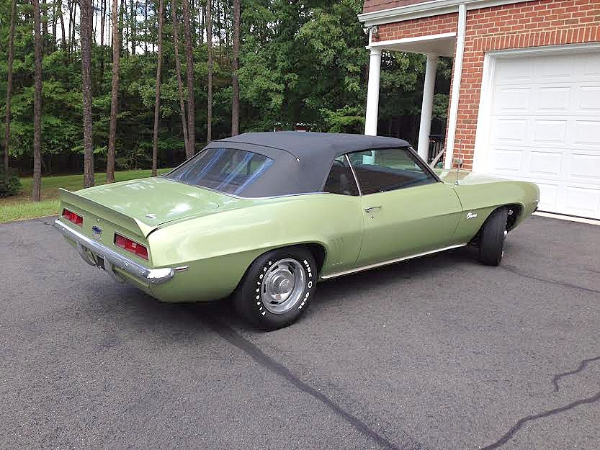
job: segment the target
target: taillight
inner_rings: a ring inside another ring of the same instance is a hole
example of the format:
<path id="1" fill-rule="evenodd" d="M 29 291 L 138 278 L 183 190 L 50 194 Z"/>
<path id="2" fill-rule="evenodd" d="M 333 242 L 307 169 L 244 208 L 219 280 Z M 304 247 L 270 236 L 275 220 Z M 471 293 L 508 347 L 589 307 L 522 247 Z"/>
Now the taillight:
<path id="1" fill-rule="evenodd" d="M 83 222 L 83 217 L 67 209 L 63 209 L 62 216 L 62 217 L 79 226 L 82 226 Z"/>
<path id="2" fill-rule="evenodd" d="M 115 234 L 114 242 L 116 246 L 117 246 L 144 259 L 148 260 L 148 252 L 146 247 L 142 245 L 119 234 Z"/>

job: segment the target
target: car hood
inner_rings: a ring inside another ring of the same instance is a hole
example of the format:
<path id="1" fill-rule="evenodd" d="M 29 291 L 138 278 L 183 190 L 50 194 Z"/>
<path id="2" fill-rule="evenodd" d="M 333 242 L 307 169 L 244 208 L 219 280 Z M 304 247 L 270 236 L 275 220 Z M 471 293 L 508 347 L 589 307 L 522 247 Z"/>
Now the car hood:
<path id="1" fill-rule="evenodd" d="M 160 177 L 154 177 L 103 185 L 78 191 L 76 195 L 118 212 L 150 227 L 156 227 L 168 222 L 211 214 L 234 207 L 242 206 L 245 200 L 240 199 L 203 188 L 184 184 Z"/>
<path id="2" fill-rule="evenodd" d="M 462 170 L 457 172 L 455 169 L 451 170 L 441 170 L 437 169 L 436 172 L 442 181 L 451 184 L 455 184 L 457 180 L 460 185 L 468 185 L 492 183 L 499 182 L 508 180 L 501 178 Z"/>

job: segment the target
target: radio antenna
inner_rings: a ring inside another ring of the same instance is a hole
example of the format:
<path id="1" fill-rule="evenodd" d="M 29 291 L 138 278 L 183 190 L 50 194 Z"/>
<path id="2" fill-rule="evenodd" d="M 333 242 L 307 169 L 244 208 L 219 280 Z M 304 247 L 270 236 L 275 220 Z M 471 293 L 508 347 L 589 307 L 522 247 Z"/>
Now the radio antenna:
<path id="1" fill-rule="evenodd" d="M 458 144 L 458 151 L 459 149 L 458 155 L 458 159 L 455 160 L 457 168 L 456 169 L 456 176 L 455 185 L 459 185 L 459 177 L 460 169 L 462 162 L 462 139 L 459 139 Z"/>

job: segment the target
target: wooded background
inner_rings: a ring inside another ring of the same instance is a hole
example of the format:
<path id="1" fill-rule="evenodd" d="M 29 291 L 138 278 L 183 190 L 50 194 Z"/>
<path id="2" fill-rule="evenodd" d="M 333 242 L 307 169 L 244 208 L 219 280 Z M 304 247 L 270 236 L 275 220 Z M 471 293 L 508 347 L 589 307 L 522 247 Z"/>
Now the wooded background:
<path id="1" fill-rule="evenodd" d="M 84 186 L 94 185 L 94 170 L 106 170 L 110 182 L 116 169 L 171 167 L 200 150 L 208 141 L 241 132 L 292 129 L 298 124 L 306 124 L 314 131 L 362 133 L 368 69 L 367 37 L 356 17 L 362 8 L 362 0 L 52 0 L 0 0 L 0 95 L 7 100 L 2 106 L 3 163 L 0 170 L 10 169 L 39 178 L 43 174 L 84 173 Z M 417 137 L 425 59 L 423 55 L 384 52 L 382 63 L 379 133 L 413 140 Z M 440 130 L 447 111 L 450 70 L 450 60 L 440 60 L 434 112 Z"/>

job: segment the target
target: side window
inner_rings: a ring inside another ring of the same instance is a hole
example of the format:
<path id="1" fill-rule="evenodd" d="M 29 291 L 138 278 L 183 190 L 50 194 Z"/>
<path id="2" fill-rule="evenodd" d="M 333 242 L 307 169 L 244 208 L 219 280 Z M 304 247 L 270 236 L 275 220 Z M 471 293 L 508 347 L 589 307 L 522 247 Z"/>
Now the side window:
<path id="1" fill-rule="evenodd" d="M 407 148 L 396 148 L 394 149 L 379 149 L 350 153 L 349 157 L 357 177 L 363 195 L 400 189 L 433 183 L 437 181 L 423 166 L 421 161 L 412 155 Z"/>
<path id="2" fill-rule="evenodd" d="M 356 196 L 358 195 L 358 189 L 353 175 L 351 169 L 345 156 L 340 156 L 334 160 L 323 190 L 325 192 L 336 194 Z"/>

